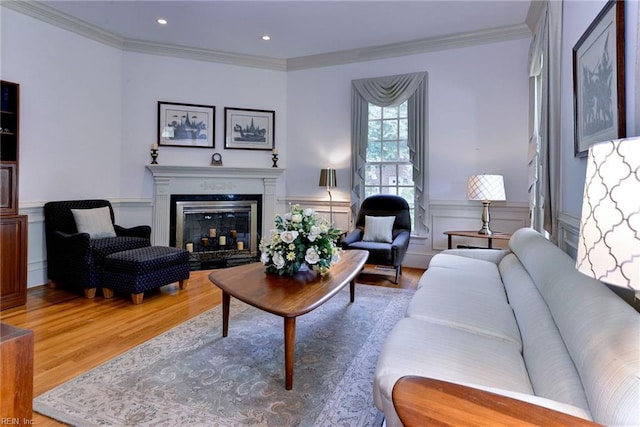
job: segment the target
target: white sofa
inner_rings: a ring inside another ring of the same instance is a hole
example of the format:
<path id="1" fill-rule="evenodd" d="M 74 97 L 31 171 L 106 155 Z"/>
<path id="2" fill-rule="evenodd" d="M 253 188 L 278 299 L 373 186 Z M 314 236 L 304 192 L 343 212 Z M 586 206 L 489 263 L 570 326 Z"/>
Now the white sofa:
<path id="1" fill-rule="evenodd" d="M 578 272 L 571 258 L 532 229 L 519 229 L 509 240 L 509 250 L 462 249 L 445 251 L 433 257 L 403 318 L 387 337 L 379 358 L 374 381 L 374 398 L 376 406 L 384 413 L 388 427 L 401 426 L 392 402 L 392 389 L 398 378 L 407 375 L 430 377 L 471 386 L 524 400 L 606 425 L 640 426 L 640 314 L 603 284 Z"/>

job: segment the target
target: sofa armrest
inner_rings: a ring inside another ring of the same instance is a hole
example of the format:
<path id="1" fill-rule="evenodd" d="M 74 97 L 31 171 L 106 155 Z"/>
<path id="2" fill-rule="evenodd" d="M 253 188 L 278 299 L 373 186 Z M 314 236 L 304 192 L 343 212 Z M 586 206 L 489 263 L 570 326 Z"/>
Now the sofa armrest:
<path id="1" fill-rule="evenodd" d="M 139 237 L 143 238 L 150 239 L 151 227 L 147 225 L 135 226 L 136 227 L 127 228 L 117 225 L 113 225 L 117 236 Z"/>
<path id="2" fill-rule="evenodd" d="M 449 249 L 441 252 L 443 254 L 447 254 L 488 261 L 498 264 L 502 259 L 506 255 L 511 252 L 504 249 Z"/>
<path id="3" fill-rule="evenodd" d="M 349 245 L 357 241 L 358 241 L 362 240 L 363 234 L 363 230 L 358 228 L 357 228 L 346 235 L 342 241 L 342 247 L 345 248 Z"/>

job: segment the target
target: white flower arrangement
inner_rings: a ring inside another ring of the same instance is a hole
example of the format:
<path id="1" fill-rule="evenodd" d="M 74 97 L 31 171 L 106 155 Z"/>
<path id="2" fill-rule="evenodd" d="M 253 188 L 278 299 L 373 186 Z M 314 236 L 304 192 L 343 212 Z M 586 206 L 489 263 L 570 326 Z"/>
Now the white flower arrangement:
<path id="1" fill-rule="evenodd" d="M 323 276 L 329 272 L 331 265 L 339 262 L 341 250 L 336 244 L 340 234 L 340 230 L 333 228 L 325 218 L 320 218 L 312 208 L 303 209 L 297 204 L 292 206 L 292 211 L 283 216 L 275 215 L 275 229 L 271 231 L 269 240 L 262 239 L 260 244 L 261 256 L 261 261 L 266 267 L 266 272 L 292 276 L 306 263 L 309 268 Z"/>

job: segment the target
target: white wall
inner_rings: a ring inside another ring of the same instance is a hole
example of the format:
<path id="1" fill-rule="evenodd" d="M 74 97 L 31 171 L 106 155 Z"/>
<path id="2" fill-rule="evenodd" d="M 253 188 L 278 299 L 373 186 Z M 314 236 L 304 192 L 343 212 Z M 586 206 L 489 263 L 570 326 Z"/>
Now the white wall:
<path id="1" fill-rule="evenodd" d="M 123 137 L 121 143 L 122 185 L 120 196 L 126 198 L 150 198 L 153 193 L 153 182 L 150 172 L 143 167 L 151 161 L 149 153 L 150 145 L 157 141 L 157 101 L 163 101 L 216 106 L 215 133 L 215 149 L 175 147 L 160 147 L 158 163 L 168 165 L 208 166 L 214 152 L 221 153 L 224 166 L 271 167 L 271 152 L 256 150 L 225 150 L 224 145 L 224 107 L 252 108 L 276 111 L 275 144 L 278 149 L 286 145 L 287 114 L 285 72 L 243 67 L 128 52 L 124 54 L 123 75 Z M 280 166 L 286 167 L 286 150 L 281 150 Z"/>
<path id="2" fill-rule="evenodd" d="M 560 213 L 561 240 L 570 240 L 560 243 L 567 251 L 572 252 L 570 248 L 576 244 L 578 226 L 581 212 L 587 158 L 574 158 L 574 151 L 573 72 L 572 49 L 585 31 L 606 4 L 604 0 L 583 1 L 571 0 L 564 2 L 563 13 L 562 82 L 561 80 L 562 100 L 561 194 Z M 637 130 L 640 125 L 639 112 L 635 111 L 636 88 L 635 84 L 639 70 L 637 66 L 637 56 L 638 0 L 627 0 L 625 15 L 625 62 L 626 106 L 627 136 L 639 135 Z"/>
<path id="3" fill-rule="evenodd" d="M 26 202 L 40 202 L 65 198 L 118 197 L 120 190 L 120 147 L 122 131 L 122 119 L 121 114 L 122 52 L 2 7 L 2 28 L 1 71 L 2 79 L 21 83 L 21 108 L 19 190 L 20 205 Z"/>
<path id="4" fill-rule="evenodd" d="M 350 176 L 350 81 L 356 79 L 422 71 L 429 72 L 429 169 L 428 174 L 430 198 L 437 200 L 466 200 L 466 180 L 469 175 L 483 172 L 504 174 L 508 201 L 527 202 L 527 184 L 526 171 L 528 111 L 528 78 L 526 73 L 529 39 L 519 40 L 376 61 L 291 72 L 287 75 L 288 137 L 288 155 L 291 160 L 288 164 L 287 196 L 316 195 L 321 198 L 325 190 L 317 186 L 319 169 L 331 165 L 338 169 L 338 186 L 333 199 L 349 200 Z"/>

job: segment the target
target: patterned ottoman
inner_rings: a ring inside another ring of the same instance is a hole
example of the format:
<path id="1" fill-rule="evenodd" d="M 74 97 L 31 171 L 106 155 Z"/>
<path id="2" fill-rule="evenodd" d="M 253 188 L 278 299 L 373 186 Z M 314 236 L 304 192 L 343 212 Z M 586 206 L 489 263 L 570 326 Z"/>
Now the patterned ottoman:
<path id="1" fill-rule="evenodd" d="M 179 281 L 179 289 L 186 289 L 190 272 L 189 265 L 189 255 L 187 251 L 179 248 L 158 246 L 149 246 L 115 253 L 107 256 L 104 261 L 102 283 L 104 298 L 112 298 L 114 290 L 132 293 L 132 304 L 139 304 L 143 301 L 144 291 L 155 289 L 168 284 Z"/>

